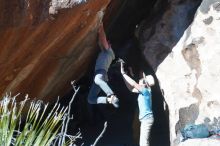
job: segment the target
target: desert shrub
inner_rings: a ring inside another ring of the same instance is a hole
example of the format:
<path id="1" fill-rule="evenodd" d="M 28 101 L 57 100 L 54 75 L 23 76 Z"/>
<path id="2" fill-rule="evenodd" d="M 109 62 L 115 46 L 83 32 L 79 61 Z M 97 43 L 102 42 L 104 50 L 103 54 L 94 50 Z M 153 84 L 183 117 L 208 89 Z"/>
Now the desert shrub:
<path id="1" fill-rule="evenodd" d="M 34 100 L 27 103 L 27 101 L 29 100 L 27 95 L 24 100 L 20 102 L 17 102 L 16 99 L 17 96 L 5 95 L 0 102 L 0 144 L 3 146 L 48 146 L 57 145 L 61 146 L 68 145 L 73 145 L 76 138 L 80 136 L 79 134 L 76 136 L 67 135 L 65 130 L 68 123 L 69 119 L 68 107 L 61 107 L 57 101 L 51 110 L 50 108 L 48 113 L 48 105 L 39 100 Z M 28 112 L 24 112 L 24 108 L 28 107 Z"/>

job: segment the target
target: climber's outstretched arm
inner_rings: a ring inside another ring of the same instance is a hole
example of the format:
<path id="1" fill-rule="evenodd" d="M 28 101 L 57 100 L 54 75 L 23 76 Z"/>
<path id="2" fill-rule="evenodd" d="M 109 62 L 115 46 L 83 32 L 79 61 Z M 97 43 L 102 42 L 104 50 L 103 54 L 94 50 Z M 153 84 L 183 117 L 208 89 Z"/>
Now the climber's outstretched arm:
<path id="1" fill-rule="evenodd" d="M 110 47 L 110 45 L 107 40 L 103 25 L 103 23 L 101 23 L 98 31 L 99 35 L 99 43 L 101 46 L 100 45 L 101 49 L 103 47 L 105 49 L 109 49 Z"/>
<path id="2" fill-rule="evenodd" d="M 141 91 L 141 89 L 142 87 L 131 78 L 125 73 L 123 64 L 121 61 L 121 73 L 125 82 L 126 85 L 128 89 L 132 92 L 139 93 L 137 92 Z"/>

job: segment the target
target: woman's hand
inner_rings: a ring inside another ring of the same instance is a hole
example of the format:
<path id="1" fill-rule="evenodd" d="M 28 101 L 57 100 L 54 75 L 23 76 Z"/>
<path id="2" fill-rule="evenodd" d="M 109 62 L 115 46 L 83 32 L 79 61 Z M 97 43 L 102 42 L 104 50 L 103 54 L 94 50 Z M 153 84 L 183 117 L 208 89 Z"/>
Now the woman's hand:
<path id="1" fill-rule="evenodd" d="M 120 62 L 121 66 L 121 72 L 122 76 L 124 73 L 125 75 L 124 64 L 123 62 Z"/>
<path id="2" fill-rule="evenodd" d="M 121 73 L 122 75 L 125 74 L 124 65 L 125 64 L 124 59 L 123 61 L 120 57 L 117 62 L 119 62 L 121 67 L 120 68 Z"/>

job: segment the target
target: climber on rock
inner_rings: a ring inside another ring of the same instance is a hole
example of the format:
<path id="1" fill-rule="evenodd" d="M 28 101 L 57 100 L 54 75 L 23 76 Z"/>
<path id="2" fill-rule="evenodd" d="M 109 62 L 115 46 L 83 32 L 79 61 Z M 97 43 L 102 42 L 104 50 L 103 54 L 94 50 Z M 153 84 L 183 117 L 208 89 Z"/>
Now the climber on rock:
<path id="1" fill-rule="evenodd" d="M 131 78 L 127 75 L 124 69 L 124 63 L 123 61 L 119 61 L 121 62 L 121 73 L 123 77 L 125 83 L 128 89 L 132 92 L 139 93 L 138 98 L 139 115 L 139 119 L 141 123 L 140 130 L 140 140 L 139 142 L 140 146 L 149 146 L 149 137 L 152 125 L 154 120 L 153 115 L 152 109 L 151 88 L 155 83 L 154 84 L 154 79 L 152 75 L 147 75 L 146 77 L 144 73 L 143 72 L 143 76 L 139 81 L 139 83 L 137 83 Z"/>
<path id="2" fill-rule="evenodd" d="M 98 31 L 98 35 L 99 43 L 98 41 L 99 46 L 101 49 L 101 51 L 98 56 L 96 61 L 95 70 L 95 74 L 94 81 L 90 89 L 88 97 L 88 102 L 91 104 L 111 104 L 116 108 L 120 107 L 119 106 L 119 100 L 111 89 L 107 83 L 107 73 L 110 66 L 110 65 L 115 58 L 115 55 L 112 49 L 110 44 L 108 43 L 104 29 L 103 24 L 104 23 L 101 23 Z M 102 89 L 105 92 L 106 96 L 98 96 L 98 95 Z"/>

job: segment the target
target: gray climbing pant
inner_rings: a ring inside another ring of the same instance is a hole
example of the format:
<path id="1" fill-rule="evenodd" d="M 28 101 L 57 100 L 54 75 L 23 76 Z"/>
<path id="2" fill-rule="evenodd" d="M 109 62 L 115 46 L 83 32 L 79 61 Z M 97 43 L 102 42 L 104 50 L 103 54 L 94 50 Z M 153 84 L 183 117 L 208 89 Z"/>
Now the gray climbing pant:
<path id="1" fill-rule="evenodd" d="M 110 87 L 108 86 L 107 81 L 107 72 L 104 70 L 97 70 L 95 73 L 94 81 L 90 89 L 88 97 L 88 102 L 91 104 L 107 104 L 107 97 L 108 96 L 114 94 Z M 101 89 L 103 90 L 107 96 L 103 96 L 99 96 L 98 98 L 98 94 L 100 93 Z"/>
<path id="2" fill-rule="evenodd" d="M 148 146 L 150 145 L 149 140 L 149 139 L 151 128 L 153 124 L 154 120 L 153 116 L 151 117 L 150 117 L 141 121 L 140 132 L 140 138 L 139 145 L 142 146 Z"/>

